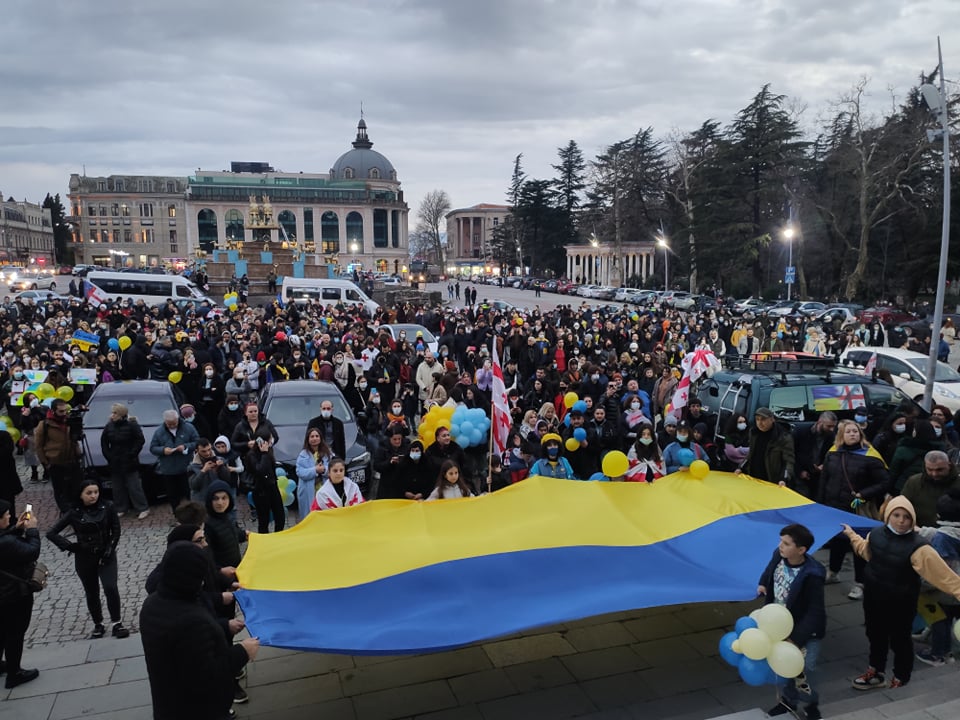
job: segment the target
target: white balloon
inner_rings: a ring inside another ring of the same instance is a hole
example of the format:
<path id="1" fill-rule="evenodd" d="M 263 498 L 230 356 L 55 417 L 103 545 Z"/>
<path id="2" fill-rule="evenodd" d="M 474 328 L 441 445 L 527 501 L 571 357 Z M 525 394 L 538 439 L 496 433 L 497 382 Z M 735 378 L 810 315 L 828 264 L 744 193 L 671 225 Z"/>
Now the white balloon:
<path id="1" fill-rule="evenodd" d="M 954 635 L 957 641 L 960 642 L 960 622 L 955 622 L 953 627 Z"/>
<path id="2" fill-rule="evenodd" d="M 764 632 L 757 628 L 748 628 L 741 633 L 738 640 L 741 652 L 747 657 L 754 660 L 761 660 L 766 658 L 771 648 L 771 642 L 768 636 Z"/>
<path id="3" fill-rule="evenodd" d="M 773 645 L 767 658 L 770 667 L 780 676 L 786 678 L 795 678 L 804 670 L 804 657 L 802 651 L 790 642 L 782 641 Z"/>
<path id="4" fill-rule="evenodd" d="M 768 635 L 771 642 L 783 641 L 788 638 L 794 627 L 792 615 L 786 607 L 775 603 L 771 603 L 763 607 L 756 618 L 759 629 Z"/>

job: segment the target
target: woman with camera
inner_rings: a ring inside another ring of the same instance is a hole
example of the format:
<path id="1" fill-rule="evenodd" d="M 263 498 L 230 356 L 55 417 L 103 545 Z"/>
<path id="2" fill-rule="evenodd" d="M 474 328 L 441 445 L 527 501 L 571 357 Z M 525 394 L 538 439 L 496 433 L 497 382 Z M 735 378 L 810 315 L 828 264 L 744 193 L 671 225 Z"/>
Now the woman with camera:
<path id="1" fill-rule="evenodd" d="M 23 669 L 21 665 L 25 634 L 29 626 L 33 605 L 33 593 L 27 585 L 25 579 L 40 556 L 40 540 L 36 518 L 30 505 L 14 524 L 11 516 L 12 506 L 5 500 L 0 499 L 0 617 L 4 618 L 0 624 L 0 648 L 4 659 L 0 661 L 0 672 L 6 672 L 5 688 L 13 688 L 37 678 L 40 673 L 35 669 Z"/>

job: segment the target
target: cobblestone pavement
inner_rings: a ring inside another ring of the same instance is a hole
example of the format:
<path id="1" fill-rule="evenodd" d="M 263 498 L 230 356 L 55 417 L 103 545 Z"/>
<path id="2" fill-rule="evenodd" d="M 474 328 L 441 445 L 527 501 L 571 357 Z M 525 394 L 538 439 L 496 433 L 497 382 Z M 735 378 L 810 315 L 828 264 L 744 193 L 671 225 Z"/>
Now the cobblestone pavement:
<path id="1" fill-rule="evenodd" d="M 53 497 L 52 485 L 47 482 L 30 482 L 30 471 L 24 463 L 22 456 L 17 456 L 17 465 L 24 491 L 17 499 L 17 511 L 22 512 L 26 503 L 31 503 L 37 516 L 42 539 L 41 559 L 50 569 L 49 587 L 36 595 L 32 619 L 26 638 L 28 647 L 57 643 L 87 638 L 93 629 L 80 582 L 74 570 L 72 555 L 61 551 L 43 536 L 59 516 Z M 133 631 L 137 630 L 137 621 L 140 607 L 146 595 L 144 584 L 146 578 L 159 562 L 164 552 L 172 514 L 167 504 L 151 506 L 151 516 L 142 521 L 129 514 L 121 519 L 122 534 L 118 550 L 119 572 L 118 582 L 121 599 L 124 624 Z M 249 521 L 250 513 L 246 500 L 241 498 L 238 502 L 238 516 L 251 531 L 256 529 Z"/>

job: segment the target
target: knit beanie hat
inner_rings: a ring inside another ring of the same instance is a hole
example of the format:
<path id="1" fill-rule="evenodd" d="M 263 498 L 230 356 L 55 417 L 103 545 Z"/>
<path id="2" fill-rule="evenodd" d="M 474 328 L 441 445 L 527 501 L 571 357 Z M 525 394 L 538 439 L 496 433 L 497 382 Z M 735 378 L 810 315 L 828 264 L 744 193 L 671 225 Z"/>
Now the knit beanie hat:
<path id="1" fill-rule="evenodd" d="M 168 548 L 162 560 L 162 578 L 160 582 L 160 590 L 170 595 L 184 599 L 194 599 L 199 595 L 206 575 L 209 561 L 201 548 L 193 542 L 183 541 L 175 541 Z"/>

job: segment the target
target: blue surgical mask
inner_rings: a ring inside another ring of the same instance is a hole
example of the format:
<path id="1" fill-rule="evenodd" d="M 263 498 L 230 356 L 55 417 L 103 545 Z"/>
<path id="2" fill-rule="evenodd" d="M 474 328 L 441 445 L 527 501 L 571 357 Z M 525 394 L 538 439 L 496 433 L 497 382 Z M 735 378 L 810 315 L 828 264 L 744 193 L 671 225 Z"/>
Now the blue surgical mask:
<path id="1" fill-rule="evenodd" d="M 411 460 L 416 461 L 418 461 L 421 457 L 421 453 L 419 452 L 410 452 L 409 456 Z"/>
<path id="2" fill-rule="evenodd" d="M 647 446 L 653 443 L 653 438 L 646 437 L 642 437 L 638 439 L 640 443 Z"/>
<path id="3" fill-rule="evenodd" d="M 866 423 L 868 419 L 867 416 L 858 414 L 854 418 L 857 423 L 860 424 Z"/>
<path id="4" fill-rule="evenodd" d="M 689 436 L 686 434 L 679 434 L 678 432 L 677 436 L 677 440 L 682 443 L 686 442 L 688 440 Z"/>
<path id="5" fill-rule="evenodd" d="M 550 446 L 545 449 L 549 458 L 554 459 L 559 456 L 559 447 L 555 446 Z"/>
<path id="6" fill-rule="evenodd" d="M 942 428 L 938 426 L 934 426 L 933 428 L 935 436 L 939 438 L 940 437 L 942 436 Z"/>
<path id="7" fill-rule="evenodd" d="M 736 428 L 740 431 L 745 431 L 747 428 L 747 424 L 745 423 L 738 423 Z"/>

